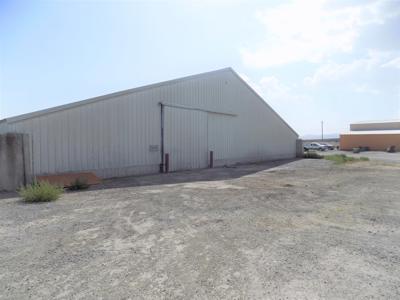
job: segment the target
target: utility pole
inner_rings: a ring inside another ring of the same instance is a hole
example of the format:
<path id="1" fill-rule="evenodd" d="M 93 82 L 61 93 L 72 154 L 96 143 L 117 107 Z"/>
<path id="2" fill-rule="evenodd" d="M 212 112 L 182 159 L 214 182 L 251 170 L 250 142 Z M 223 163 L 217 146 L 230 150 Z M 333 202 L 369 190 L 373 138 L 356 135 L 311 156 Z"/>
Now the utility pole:
<path id="1" fill-rule="evenodd" d="M 324 121 L 321 121 L 321 136 L 323 142 L 324 139 Z"/>

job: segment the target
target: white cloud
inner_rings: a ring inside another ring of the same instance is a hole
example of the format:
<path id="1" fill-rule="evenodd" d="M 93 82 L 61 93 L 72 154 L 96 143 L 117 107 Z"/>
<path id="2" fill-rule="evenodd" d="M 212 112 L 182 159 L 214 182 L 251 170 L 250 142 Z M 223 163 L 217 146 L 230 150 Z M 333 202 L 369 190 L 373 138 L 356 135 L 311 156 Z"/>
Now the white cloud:
<path id="1" fill-rule="evenodd" d="M 376 95 L 381 94 L 381 91 L 365 84 L 361 84 L 363 85 L 355 85 L 354 87 L 354 91 L 358 93 L 362 93 Z"/>
<path id="2" fill-rule="evenodd" d="M 243 61 L 247 66 L 260 68 L 302 61 L 313 62 L 318 62 L 336 53 L 347 53 L 352 51 L 355 42 L 360 34 L 362 27 L 371 24 L 383 24 L 386 19 L 397 15 L 400 11 L 393 9 L 391 13 L 386 13 L 386 1 L 378 1 L 356 6 L 335 7 L 333 3 L 323 0 L 305 1 L 296 0 L 273 8 L 258 12 L 257 17 L 264 26 L 266 31 L 265 39 L 257 49 L 242 49 L 241 52 Z"/>
<path id="3" fill-rule="evenodd" d="M 309 101 L 310 99 L 309 97 L 298 92 L 294 86 L 287 85 L 280 81 L 277 77 L 273 76 L 269 76 L 263 77 L 258 81 L 256 82 L 252 80 L 245 74 L 241 73 L 240 76 L 259 94 L 264 97 L 267 102 L 277 103 L 286 102 L 290 102 L 297 101 L 295 102 L 305 101 Z"/>
<path id="4" fill-rule="evenodd" d="M 400 69 L 400 57 L 397 57 L 382 65 L 382 67 L 389 67 L 396 68 Z"/>
<path id="5" fill-rule="evenodd" d="M 394 53 L 386 51 L 369 50 L 367 56 L 363 58 L 355 60 L 349 63 L 337 63 L 332 61 L 322 65 L 315 71 L 313 75 L 309 76 L 304 79 L 305 84 L 310 86 L 315 85 L 324 81 L 331 81 L 340 80 L 344 79 L 358 71 L 369 71 L 374 68 L 386 65 L 384 62 L 390 60 Z"/>
<path id="6" fill-rule="evenodd" d="M 400 88 L 399 86 L 398 100 L 398 116 L 400 119 Z"/>
<path id="7" fill-rule="evenodd" d="M 238 73 L 239 76 L 249 85 L 261 96 L 264 96 L 263 92 L 260 85 L 251 79 L 250 77 L 243 73 Z"/>
<path id="8" fill-rule="evenodd" d="M 297 93 L 293 87 L 283 84 L 279 79 L 274 76 L 267 77 L 263 77 L 259 82 L 261 89 L 265 95 L 267 99 L 269 99 L 275 102 L 281 102 L 283 101 L 290 102 L 297 101 L 295 102 L 311 100 L 307 96 Z"/>

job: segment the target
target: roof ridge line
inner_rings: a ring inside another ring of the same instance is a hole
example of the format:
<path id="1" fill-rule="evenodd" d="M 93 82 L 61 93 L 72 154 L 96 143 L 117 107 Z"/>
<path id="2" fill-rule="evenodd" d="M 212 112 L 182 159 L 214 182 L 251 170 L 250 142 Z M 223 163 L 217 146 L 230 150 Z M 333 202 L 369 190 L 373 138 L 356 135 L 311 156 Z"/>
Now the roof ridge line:
<path id="1" fill-rule="evenodd" d="M 235 71 L 230 67 L 225 67 L 225 68 L 209 71 L 168 80 L 141 86 L 120 91 L 114 92 L 77 101 L 44 109 L 31 112 L 6 118 L 0 120 L 0 123 L 4 122 L 11 123 L 33 118 L 36 117 L 61 111 L 89 104 L 106 100 L 112 98 L 127 94 L 161 86 L 165 85 L 172 84 L 205 76 L 217 73 L 229 71 L 235 73 Z"/>

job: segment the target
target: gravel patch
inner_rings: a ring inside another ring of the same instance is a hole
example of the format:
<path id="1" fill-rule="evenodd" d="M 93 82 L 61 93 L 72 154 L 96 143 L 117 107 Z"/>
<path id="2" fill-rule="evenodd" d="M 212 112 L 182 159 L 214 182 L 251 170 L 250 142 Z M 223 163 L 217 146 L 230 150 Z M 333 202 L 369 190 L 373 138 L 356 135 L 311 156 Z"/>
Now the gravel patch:
<path id="1" fill-rule="evenodd" d="M 400 167 L 371 161 L 338 166 L 324 160 L 298 160 L 246 165 L 229 168 L 223 168 L 110 180 L 88 191 L 67 193 L 54 203 L 24 204 L 11 194 L 0 195 L 0 299 L 129 299 L 328 299 L 400 299 Z"/>

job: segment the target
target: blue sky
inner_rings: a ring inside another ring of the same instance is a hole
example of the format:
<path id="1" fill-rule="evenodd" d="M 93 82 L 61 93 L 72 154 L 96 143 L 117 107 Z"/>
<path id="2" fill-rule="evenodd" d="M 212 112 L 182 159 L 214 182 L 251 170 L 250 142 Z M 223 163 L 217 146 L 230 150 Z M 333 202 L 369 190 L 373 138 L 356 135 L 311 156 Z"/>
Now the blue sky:
<path id="1" fill-rule="evenodd" d="M 231 66 L 261 94 L 264 98 L 300 135 L 317 134 L 320 130 L 320 121 L 324 120 L 326 133 L 337 133 L 348 129 L 348 124 L 352 121 L 400 118 L 400 1 L 239 1 L 74 1 L 0 1 L 0 119 L 7 117 L 164 80 Z"/>

